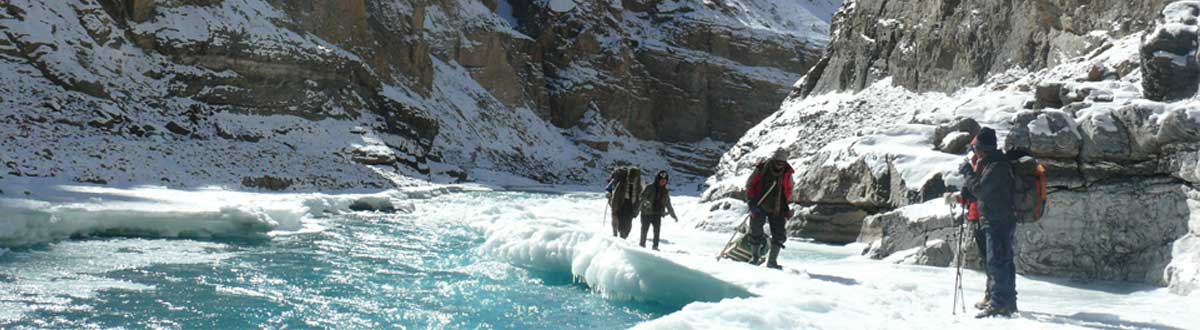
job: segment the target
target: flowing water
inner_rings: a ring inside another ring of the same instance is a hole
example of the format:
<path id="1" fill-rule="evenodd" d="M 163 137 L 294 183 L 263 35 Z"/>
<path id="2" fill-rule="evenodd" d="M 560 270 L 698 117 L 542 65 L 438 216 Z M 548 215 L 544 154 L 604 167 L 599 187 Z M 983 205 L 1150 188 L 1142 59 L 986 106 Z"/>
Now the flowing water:
<path id="1" fill-rule="evenodd" d="M 672 308 L 618 299 L 605 299 L 563 273 L 539 273 L 498 262 L 477 250 L 486 238 L 482 232 L 467 225 L 463 210 L 490 204 L 534 205 L 562 197 L 556 195 L 502 192 L 481 192 L 446 195 L 416 202 L 416 212 L 405 214 L 358 213 L 321 219 L 324 231 L 267 238 L 200 240 L 112 237 L 69 240 L 14 249 L 0 255 L 0 310 L 0 328 L 312 328 L 361 328 L 576 329 L 621 328 L 671 312 Z M 599 196 L 583 197 L 601 204 Z"/>

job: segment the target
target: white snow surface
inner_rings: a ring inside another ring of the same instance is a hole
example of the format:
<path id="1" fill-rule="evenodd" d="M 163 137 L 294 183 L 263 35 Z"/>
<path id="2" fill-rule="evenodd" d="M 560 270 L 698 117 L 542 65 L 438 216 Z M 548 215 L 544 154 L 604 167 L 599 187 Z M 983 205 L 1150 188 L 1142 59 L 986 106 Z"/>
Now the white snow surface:
<path id="1" fill-rule="evenodd" d="M 639 329 L 924 329 L 950 326 L 995 329 L 1188 328 L 1200 319 L 1200 315 L 1188 312 L 1200 297 L 1174 295 L 1168 289 L 1113 283 L 1082 284 L 1054 278 L 1017 277 L 1021 312 L 1016 318 L 975 320 L 972 313 L 950 314 L 955 273 L 953 268 L 898 265 L 859 256 L 862 244 L 839 247 L 792 241 L 781 255 L 784 272 L 713 258 L 729 236 L 695 228 L 702 221 L 739 222 L 744 212 L 712 211 L 696 197 L 673 197 L 682 222 L 677 223 L 664 219 L 662 252 L 636 247 L 637 230 L 627 240 L 613 239 L 604 223 L 602 195 L 567 193 L 555 201 L 533 205 L 490 204 L 468 216 L 479 220 L 473 226 L 486 233 L 487 241 L 479 252 L 525 268 L 571 274 L 597 292 L 613 299 L 633 299 L 672 306 L 683 303 L 681 310 L 633 327 Z M 964 290 L 969 303 L 982 296 L 984 277 L 980 272 L 964 270 Z M 907 208 L 914 213 L 939 213 L 932 205 Z"/>

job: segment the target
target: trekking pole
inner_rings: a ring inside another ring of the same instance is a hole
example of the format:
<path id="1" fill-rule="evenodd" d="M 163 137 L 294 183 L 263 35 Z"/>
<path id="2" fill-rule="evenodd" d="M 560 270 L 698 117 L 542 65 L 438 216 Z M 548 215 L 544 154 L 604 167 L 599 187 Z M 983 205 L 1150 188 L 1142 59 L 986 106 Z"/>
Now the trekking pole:
<path id="1" fill-rule="evenodd" d="M 607 211 L 610 203 L 611 203 L 611 198 L 610 198 L 606 200 L 606 201 L 603 214 L 602 215 L 602 229 L 606 228 L 608 225 L 607 223 L 611 222 L 611 217 L 608 213 Z"/>
<path id="2" fill-rule="evenodd" d="M 724 256 L 729 245 L 733 240 L 738 232 L 737 228 L 738 228 L 745 224 L 749 221 L 753 213 L 751 210 L 751 215 L 747 215 L 744 219 L 735 229 L 731 235 L 727 242 L 722 248 L 717 258 L 718 262 L 722 256 Z M 777 182 L 773 182 L 772 184 L 755 205 L 754 207 L 758 207 L 775 187 Z"/>
<path id="3" fill-rule="evenodd" d="M 957 315 L 958 308 L 960 300 L 962 303 L 962 310 L 965 315 L 966 311 L 965 309 L 966 305 L 965 296 L 962 289 L 962 280 L 963 250 L 964 224 L 958 222 L 960 215 L 954 215 L 954 206 L 951 206 L 951 214 L 954 219 L 955 223 L 958 223 L 957 239 L 956 264 L 956 274 L 954 294 L 954 303 L 952 306 L 952 315 Z"/>
<path id="4" fill-rule="evenodd" d="M 611 215 L 608 214 L 608 209 L 611 203 L 613 193 L 609 190 L 613 182 L 609 181 L 605 188 L 606 194 L 606 201 L 603 214 L 602 221 L 602 230 L 608 226 L 607 223 L 611 222 Z"/>

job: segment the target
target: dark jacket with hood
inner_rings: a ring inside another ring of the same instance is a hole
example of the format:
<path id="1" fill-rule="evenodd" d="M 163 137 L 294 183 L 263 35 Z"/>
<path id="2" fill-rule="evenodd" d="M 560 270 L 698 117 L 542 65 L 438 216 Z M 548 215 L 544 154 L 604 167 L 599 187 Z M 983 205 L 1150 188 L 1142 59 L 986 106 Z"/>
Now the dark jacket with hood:
<path id="1" fill-rule="evenodd" d="M 1006 156 L 1000 151 L 992 149 L 981 163 L 982 171 L 968 179 L 965 185 L 965 189 L 978 203 L 978 209 L 984 223 L 994 223 L 1000 221 L 1014 221 L 1013 180 L 1011 166 Z"/>

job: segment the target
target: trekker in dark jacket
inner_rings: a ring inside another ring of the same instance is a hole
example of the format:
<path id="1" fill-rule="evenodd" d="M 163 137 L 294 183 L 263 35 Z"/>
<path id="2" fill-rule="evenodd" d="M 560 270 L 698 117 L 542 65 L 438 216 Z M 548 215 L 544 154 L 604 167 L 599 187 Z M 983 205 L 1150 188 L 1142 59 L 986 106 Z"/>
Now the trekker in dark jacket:
<path id="1" fill-rule="evenodd" d="M 763 229 L 764 224 L 770 224 L 770 248 L 767 260 L 767 267 L 777 269 L 783 268 L 777 263 L 777 257 L 787 239 L 787 235 L 785 227 L 787 218 L 792 215 L 788 205 L 793 187 L 792 176 L 794 171 L 787 162 L 787 150 L 777 149 L 769 160 L 757 164 L 746 185 L 747 201 L 751 212 L 750 225 L 750 232 L 747 238 L 751 244 L 755 245 L 752 263 L 760 262 L 759 248 L 767 241 Z"/>
<path id="2" fill-rule="evenodd" d="M 976 317 L 1008 316 L 1016 312 L 1015 266 L 1013 260 L 1013 244 L 1016 226 L 1012 185 L 1013 181 L 1011 166 L 1006 156 L 997 149 L 995 131 L 989 128 L 983 128 L 975 140 L 974 151 L 982 160 L 978 174 L 969 178 L 964 186 L 963 195 L 977 201 L 982 223 L 985 227 L 987 239 L 987 272 L 990 276 L 987 296 L 990 302 Z"/>
<path id="3" fill-rule="evenodd" d="M 664 215 L 670 215 L 677 223 L 678 221 L 670 199 L 670 194 L 667 185 L 669 178 L 667 171 L 661 171 L 656 174 L 654 181 L 643 189 L 640 199 L 641 234 L 639 246 L 645 247 L 646 240 L 649 227 L 653 226 L 653 231 L 652 250 L 659 250 L 661 219 Z"/>
<path id="4" fill-rule="evenodd" d="M 629 234 L 632 228 L 632 219 L 637 216 L 638 210 L 638 200 L 641 194 L 642 184 L 642 180 L 640 172 L 637 168 L 630 168 L 617 172 L 608 179 L 609 202 L 611 209 L 613 236 L 625 239 Z"/>

